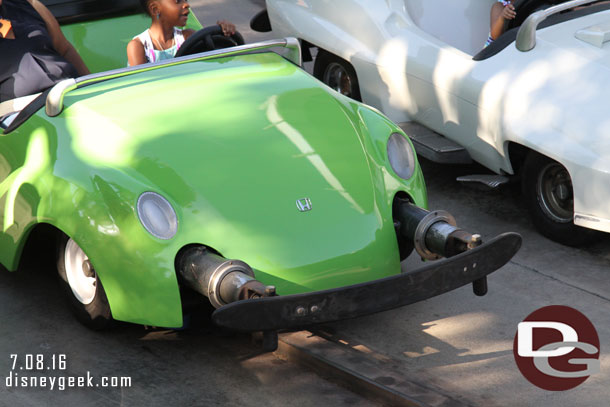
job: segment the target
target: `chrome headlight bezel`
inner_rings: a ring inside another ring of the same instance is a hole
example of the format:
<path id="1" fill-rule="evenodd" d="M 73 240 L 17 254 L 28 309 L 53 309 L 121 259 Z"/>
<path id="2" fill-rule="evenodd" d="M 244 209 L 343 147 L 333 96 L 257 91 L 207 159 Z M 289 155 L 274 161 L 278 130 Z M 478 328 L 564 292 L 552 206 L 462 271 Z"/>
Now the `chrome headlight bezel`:
<path id="1" fill-rule="evenodd" d="M 390 135 L 387 144 L 387 152 L 388 160 L 395 174 L 401 178 L 407 180 L 413 176 L 415 172 L 417 162 L 414 150 L 410 143 L 403 134 L 395 132 Z"/>
<path id="2" fill-rule="evenodd" d="M 168 240 L 174 237 L 177 232 L 178 226 L 178 221 L 176 213 L 170 202 L 159 193 L 148 191 L 141 194 L 137 201 L 137 212 L 140 222 L 145 229 L 153 236 L 163 240 Z"/>

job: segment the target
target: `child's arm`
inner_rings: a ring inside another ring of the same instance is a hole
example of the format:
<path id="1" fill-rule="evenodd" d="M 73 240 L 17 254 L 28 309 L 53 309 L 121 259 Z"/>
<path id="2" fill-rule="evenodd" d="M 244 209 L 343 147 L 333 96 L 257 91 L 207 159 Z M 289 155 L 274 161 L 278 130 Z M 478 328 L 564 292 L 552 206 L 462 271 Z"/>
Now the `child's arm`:
<path id="1" fill-rule="evenodd" d="M 146 58 L 145 53 L 144 47 L 140 41 L 135 38 L 128 43 L 127 48 L 127 54 L 129 66 L 133 66 L 143 64 L 148 62 Z"/>
<path id="2" fill-rule="evenodd" d="M 196 32 L 195 30 L 191 29 L 184 29 L 182 32 L 183 36 L 185 40 L 189 38 L 190 36 Z"/>
<path id="3" fill-rule="evenodd" d="M 495 40 L 504 32 L 505 23 L 507 20 L 511 20 L 515 18 L 516 14 L 514 6 L 511 4 L 504 6 L 500 3 L 496 2 L 492 7 L 491 12 L 491 23 L 490 34 L 492 39 Z"/>

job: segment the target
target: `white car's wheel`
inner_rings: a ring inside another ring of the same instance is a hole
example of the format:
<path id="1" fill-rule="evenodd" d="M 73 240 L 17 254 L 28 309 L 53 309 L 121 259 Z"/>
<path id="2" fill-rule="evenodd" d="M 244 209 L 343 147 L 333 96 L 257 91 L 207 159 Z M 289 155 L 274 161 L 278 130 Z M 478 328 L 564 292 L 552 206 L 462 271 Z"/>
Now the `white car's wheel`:
<path id="1" fill-rule="evenodd" d="M 73 311 L 80 322 L 93 329 L 102 329 L 108 326 L 112 321 L 110 309 L 104 289 L 88 257 L 75 241 L 63 235 L 59 243 L 57 267 L 61 286 Z"/>
<path id="2" fill-rule="evenodd" d="M 314 67 L 314 76 L 336 91 L 355 100 L 361 101 L 360 91 L 356 72 L 350 63 L 332 54 L 320 49 L 316 57 Z"/>
<path id="3" fill-rule="evenodd" d="M 594 231 L 574 225 L 573 220 L 573 208 L 574 204 L 572 182 L 568 171 L 559 163 L 547 157 L 531 151 L 527 156 L 522 173 L 522 185 L 529 213 L 536 228 L 545 236 L 560 243 L 572 246 L 580 245 L 588 242 L 597 235 Z"/>

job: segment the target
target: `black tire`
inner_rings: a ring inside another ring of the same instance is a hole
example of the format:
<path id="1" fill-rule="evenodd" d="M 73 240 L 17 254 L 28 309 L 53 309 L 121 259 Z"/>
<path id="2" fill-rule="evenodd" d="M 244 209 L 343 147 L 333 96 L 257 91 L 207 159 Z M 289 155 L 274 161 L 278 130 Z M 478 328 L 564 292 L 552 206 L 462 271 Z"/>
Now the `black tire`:
<path id="1" fill-rule="evenodd" d="M 531 151 L 527 156 L 522 171 L 522 189 L 525 199 L 527 208 L 534 225 L 541 234 L 554 241 L 570 246 L 579 246 L 591 242 L 599 235 L 595 231 L 577 226 L 573 222 L 573 191 L 571 179 L 566 169 L 559 163 L 538 153 Z"/>
<path id="2" fill-rule="evenodd" d="M 79 250 L 88 262 L 88 258 L 73 240 L 62 234 L 59 240 L 57 256 L 57 269 L 61 288 L 73 313 L 80 322 L 91 329 L 98 330 L 104 329 L 110 327 L 113 321 L 110 308 L 105 291 L 99 278 L 92 267 L 88 264 L 90 269 L 88 276 L 83 265 L 79 266 L 75 265 L 79 261 L 74 261 L 75 255 Z M 86 283 L 91 278 L 95 278 L 90 291 L 85 283 L 85 289 L 79 288 L 74 278 Z"/>
<path id="3" fill-rule="evenodd" d="M 314 68 L 314 76 L 336 91 L 357 101 L 362 101 L 360 92 L 358 79 L 355 71 L 353 67 L 350 63 L 335 55 L 320 49 L 315 59 Z"/>

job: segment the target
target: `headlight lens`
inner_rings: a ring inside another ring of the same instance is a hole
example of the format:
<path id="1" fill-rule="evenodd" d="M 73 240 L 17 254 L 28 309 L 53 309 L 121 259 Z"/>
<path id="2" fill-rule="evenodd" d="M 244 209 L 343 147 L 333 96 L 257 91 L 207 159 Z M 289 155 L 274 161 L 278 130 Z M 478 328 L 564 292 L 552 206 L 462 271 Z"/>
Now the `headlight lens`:
<path id="1" fill-rule="evenodd" d="M 154 192 L 145 192 L 138 197 L 137 208 L 138 216 L 145 229 L 155 237 L 166 240 L 170 239 L 176 234 L 178 225 L 176 213 L 170 203 L 162 196 Z"/>
<path id="2" fill-rule="evenodd" d="M 404 136 L 398 133 L 393 133 L 390 137 L 387 144 L 387 152 L 390 164 L 397 175 L 404 179 L 410 179 L 414 172 L 416 160 L 414 151 L 409 142 Z"/>

